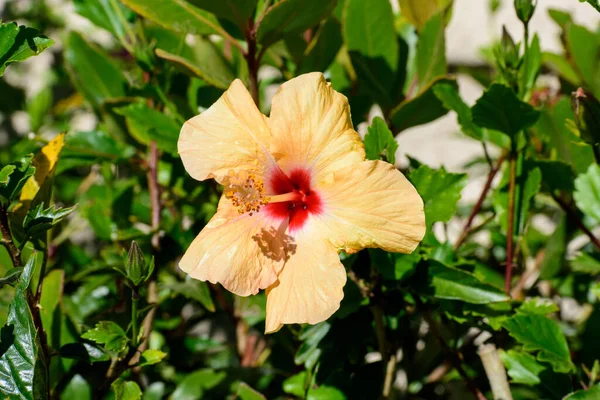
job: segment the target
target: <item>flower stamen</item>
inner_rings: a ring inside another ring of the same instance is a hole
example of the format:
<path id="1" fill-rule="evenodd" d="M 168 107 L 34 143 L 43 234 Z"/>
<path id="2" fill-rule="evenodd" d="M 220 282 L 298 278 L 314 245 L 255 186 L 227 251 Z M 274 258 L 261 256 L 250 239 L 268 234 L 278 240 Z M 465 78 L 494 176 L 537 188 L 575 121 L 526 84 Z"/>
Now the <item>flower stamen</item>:
<path id="1" fill-rule="evenodd" d="M 225 197 L 230 200 L 237 209 L 240 214 L 248 213 L 252 216 L 254 212 L 259 212 L 261 207 L 269 202 L 269 197 L 264 195 L 264 184 L 262 180 L 253 173 L 242 170 L 237 173 L 231 169 L 223 181 Z"/>
<path id="2" fill-rule="evenodd" d="M 248 213 L 252 215 L 259 212 L 262 206 L 271 203 L 276 203 L 294 201 L 298 199 L 298 192 L 292 192 L 270 196 L 265 195 L 264 183 L 262 179 L 255 174 L 244 170 L 237 172 L 230 170 L 227 176 L 223 179 L 224 191 L 225 197 L 230 200 L 237 209 L 240 214 Z"/>

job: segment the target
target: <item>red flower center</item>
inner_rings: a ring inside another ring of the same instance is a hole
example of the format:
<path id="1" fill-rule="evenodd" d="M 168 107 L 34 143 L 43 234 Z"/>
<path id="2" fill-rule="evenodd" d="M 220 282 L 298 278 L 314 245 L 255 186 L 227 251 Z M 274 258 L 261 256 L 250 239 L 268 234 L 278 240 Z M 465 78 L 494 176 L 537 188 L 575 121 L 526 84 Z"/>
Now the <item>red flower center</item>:
<path id="1" fill-rule="evenodd" d="M 275 195 L 293 193 L 297 196 L 291 201 L 280 202 L 267 204 L 264 208 L 265 212 L 272 217 L 282 219 L 289 218 L 289 228 L 291 232 L 301 228 L 306 222 L 310 214 L 314 214 L 319 215 L 322 211 L 322 201 L 317 192 L 311 189 L 311 181 L 310 172 L 302 168 L 298 168 L 293 170 L 287 175 L 279 169 L 269 177 L 268 186 L 271 192 Z"/>

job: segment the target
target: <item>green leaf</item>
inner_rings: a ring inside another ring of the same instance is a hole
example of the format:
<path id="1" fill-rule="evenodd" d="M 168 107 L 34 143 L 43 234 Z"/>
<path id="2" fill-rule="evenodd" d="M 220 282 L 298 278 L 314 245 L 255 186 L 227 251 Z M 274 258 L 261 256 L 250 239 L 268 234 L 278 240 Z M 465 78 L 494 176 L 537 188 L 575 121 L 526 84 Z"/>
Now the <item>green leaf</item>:
<path id="1" fill-rule="evenodd" d="M 156 55 L 180 67 L 183 71 L 192 76 L 200 78 L 213 86 L 223 89 L 227 89 L 231 83 L 236 77 L 232 67 L 224 57 L 221 51 L 210 40 L 197 37 L 193 46 L 185 45 L 180 54 L 173 54 L 160 48 L 156 49 Z"/>
<path id="2" fill-rule="evenodd" d="M 368 249 L 372 262 L 379 271 L 383 279 L 395 281 L 401 281 L 411 276 L 414 272 L 418 263 L 421 259 L 421 258 L 417 251 L 410 254 L 399 254 L 391 253 L 378 249 Z"/>
<path id="3" fill-rule="evenodd" d="M 417 74 L 420 88 L 426 87 L 435 79 L 446 74 L 447 70 L 446 66 L 444 13 L 438 13 L 427 21 L 420 34 L 416 52 Z"/>
<path id="4" fill-rule="evenodd" d="M 203 0 L 191 0 L 191 3 L 198 7 L 216 15 L 217 17 L 229 20 L 237 24 L 239 28 L 246 29 L 249 19 L 253 16 L 258 0 L 231 0 L 225 1 Z"/>
<path id="5" fill-rule="evenodd" d="M 135 39 L 128 20 L 134 15 L 128 9 L 119 2 L 115 0 L 74 0 L 75 10 L 76 12 L 90 21 L 94 24 L 106 30 L 111 33 L 123 43 L 127 43 L 126 40 Z"/>
<path id="6" fill-rule="evenodd" d="M 165 285 L 165 287 L 189 299 L 199 301 L 208 311 L 215 312 L 215 307 L 207 283 L 194 279 L 186 279 L 185 282 L 176 282 Z"/>
<path id="7" fill-rule="evenodd" d="M 473 122 L 482 127 L 499 131 L 504 133 L 513 138 L 521 131 L 533 125 L 538 120 L 540 113 L 527 103 L 522 102 L 511 89 L 504 85 L 495 83 L 491 85 L 477 101 L 472 110 Z"/>
<path id="8" fill-rule="evenodd" d="M 60 312 L 60 308 L 59 304 L 61 304 L 63 295 L 63 290 L 65 278 L 65 271 L 60 269 L 54 269 L 45 276 L 42 283 L 42 294 L 40 300 L 40 313 L 42 324 L 47 336 L 47 343 L 54 348 L 59 348 L 61 339 L 60 334 L 60 327 L 61 323 L 60 316 L 56 311 Z"/>
<path id="9" fill-rule="evenodd" d="M 31 400 L 41 398 L 45 392 L 45 373 L 42 361 L 38 358 L 40 345 L 36 327 L 34 323 L 32 314 L 27 301 L 29 285 L 35 269 L 36 252 L 29 259 L 23 270 L 19 282 L 16 287 L 15 296 L 9 307 L 7 322 L 2 333 L 2 347 L 4 352 L 0 358 L 0 390 L 5 397 Z"/>
<path id="10" fill-rule="evenodd" d="M 162 361 L 167 355 L 167 354 L 159 350 L 153 349 L 146 349 L 142 354 L 140 360 L 139 366 L 144 366 L 156 364 Z"/>
<path id="11" fill-rule="evenodd" d="M 542 176 L 542 185 L 543 189 L 551 193 L 559 191 L 573 192 L 574 188 L 575 174 L 571 165 L 561 161 L 541 160 L 536 160 L 534 166 L 540 169 Z"/>
<path id="12" fill-rule="evenodd" d="M 96 324 L 95 328 L 88 331 L 81 336 L 82 338 L 90 340 L 103 345 L 107 351 L 118 353 L 125 349 L 129 340 L 128 339 L 124 330 L 117 324 L 111 321 L 101 321 Z"/>
<path id="13" fill-rule="evenodd" d="M 44 87 L 30 99 L 27 101 L 26 110 L 29 116 L 30 124 L 30 131 L 34 132 L 38 132 L 43 125 L 46 118 L 50 113 L 53 102 L 52 91 L 51 87 Z"/>
<path id="14" fill-rule="evenodd" d="M 31 156 L 24 158 L 17 162 L 3 167 L 0 171 L 0 201 L 4 206 L 8 206 L 12 200 L 16 199 L 19 195 L 21 190 L 31 176 L 33 176 L 35 172 L 35 168 L 32 164 Z"/>
<path id="15" fill-rule="evenodd" d="M 543 111 L 536 127 L 536 129 L 541 138 L 548 142 L 556 160 L 564 162 L 572 166 L 576 173 L 581 173 L 585 172 L 594 160 L 593 150 L 590 146 L 582 142 L 573 132 L 568 126 L 569 121 L 573 121 L 575 119 L 570 100 L 565 97 L 561 97 L 555 105 L 547 108 Z"/>
<path id="16" fill-rule="evenodd" d="M 567 47 L 578 71 L 583 80 L 596 95 L 600 97 L 600 71 L 598 68 L 598 62 L 597 57 L 589 55 L 596 54 L 600 51 L 600 40 L 597 35 L 581 25 L 569 24 L 566 28 L 566 41 Z"/>
<path id="17" fill-rule="evenodd" d="M 580 252 L 574 259 L 570 261 L 571 269 L 577 272 L 588 274 L 595 276 L 600 274 L 600 260 L 597 256 L 584 252 Z"/>
<path id="18" fill-rule="evenodd" d="M 502 290 L 484 283 L 471 274 L 465 271 L 445 266 L 437 261 L 429 260 L 426 265 L 419 266 L 415 275 L 413 286 L 422 293 L 441 299 L 456 300 L 474 304 L 483 304 L 506 301 L 510 299 Z"/>
<path id="19" fill-rule="evenodd" d="M 62 398 L 67 399 L 88 400 L 92 400 L 92 391 L 91 387 L 85 379 L 80 375 L 76 374 L 69 382 L 62 393 Z"/>
<path id="20" fill-rule="evenodd" d="M 215 16 L 207 11 L 198 8 L 184 0 L 121 0 L 125 5 L 144 17 L 166 28 L 181 33 L 188 34 L 203 35 L 215 34 L 228 35 L 219 24 Z"/>
<path id="21" fill-rule="evenodd" d="M 517 168 L 517 174 L 516 178 L 517 188 L 517 192 L 515 196 L 518 199 L 514 210 L 515 214 L 515 225 L 514 223 L 515 235 L 523 231 L 528 220 L 530 206 L 532 201 L 536 194 L 540 191 L 542 178 L 540 170 L 537 168 L 532 169 L 522 168 Z M 498 188 L 498 190 L 494 193 L 493 200 L 498 219 L 504 232 L 507 232 L 508 226 L 508 211 L 507 207 L 508 201 L 508 167 Z"/>
<path id="22" fill-rule="evenodd" d="M 529 46 L 528 57 L 527 62 L 522 65 L 520 72 L 520 92 L 522 96 L 530 93 L 533 89 L 541 68 L 542 60 L 542 56 L 539 38 L 537 34 L 535 34 Z"/>
<path id="23" fill-rule="evenodd" d="M 542 365 L 530 354 L 513 350 L 509 350 L 506 352 L 500 349 L 499 354 L 507 370 L 508 375 L 512 378 L 512 383 L 518 384 L 535 385 L 542 383 L 540 376 L 541 373 L 546 370 L 546 367 Z"/>
<path id="24" fill-rule="evenodd" d="M 130 381 L 126 381 L 122 379 L 118 379 L 110 385 L 113 389 L 115 394 L 115 400 L 140 400 L 142 396 L 142 392 L 136 382 Z"/>
<path id="25" fill-rule="evenodd" d="M 528 352 L 538 352 L 537 359 L 543 362 L 547 362 L 552 365 L 553 370 L 559 373 L 568 373 L 576 369 L 571 360 L 569 349 L 565 337 L 557 323 L 545 316 L 537 314 L 528 314 L 518 313 L 504 322 L 503 326 L 509 333 L 513 337 L 523 345 L 523 349 Z"/>
<path id="26" fill-rule="evenodd" d="M 596 10 L 600 12 L 600 4 L 598 0 L 578 0 L 581 2 L 586 2 L 596 9 Z"/>
<path id="27" fill-rule="evenodd" d="M 433 87 L 433 91 L 436 96 L 442 103 L 446 109 L 456 112 L 458 122 L 462 129 L 462 132 L 468 136 L 478 140 L 483 140 L 483 129 L 472 122 L 471 108 L 461 99 L 457 86 L 450 83 L 441 82 Z"/>
<path id="28" fill-rule="evenodd" d="M 331 64 L 334 60 L 343 43 L 340 23 L 334 18 L 328 18 L 321 26 L 307 47 L 299 62 L 296 72 L 298 75 L 314 71 L 325 71 Z"/>
<path id="29" fill-rule="evenodd" d="M 73 83 L 81 94 L 91 103 L 94 108 L 99 109 L 105 101 L 125 96 L 125 92 L 126 82 L 121 70 L 109 57 L 104 51 L 90 44 L 77 33 L 71 32 L 68 37 L 65 48 L 65 57 L 66 65 Z"/>
<path id="30" fill-rule="evenodd" d="M 346 0 L 343 17 L 343 36 L 348 51 L 355 51 L 367 58 L 375 60 L 380 59 L 384 62 L 390 72 L 395 72 L 398 65 L 398 45 L 395 33 L 393 15 L 390 2 L 386 0 L 373 0 L 366 2 L 359 0 Z M 379 83 L 386 86 L 385 77 L 380 77 Z"/>
<path id="31" fill-rule="evenodd" d="M 14 286 L 18 281 L 22 273 L 24 268 L 22 267 L 15 267 L 7 270 L 4 276 L 0 278 L 0 288 L 4 287 L 6 285 Z"/>
<path id="32" fill-rule="evenodd" d="M 149 107 L 143 103 L 133 103 L 127 106 L 115 109 L 116 113 L 125 117 L 128 128 L 132 136 L 139 142 L 143 144 L 148 145 L 151 141 L 155 141 L 158 148 L 173 154 L 177 154 L 177 142 L 181 126 L 171 117 Z"/>
<path id="33" fill-rule="evenodd" d="M 324 337 L 328 334 L 331 328 L 331 323 L 323 322 L 309 327 L 304 330 L 304 331 L 299 337 L 302 343 L 295 355 L 294 362 L 298 365 L 304 364 L 307 369 L 311 369 L 317 362 L 322 352 L 319 346 Z"/>
<path id="34" fill-rule="evenodd" d="M 217 372 L 211 369 L 201 369 L 187 375 L 177 386 L 171 397 L 178 400 L 195 400 L 203 397 L 204 390 L 210 389 L 216 386 L 224 380 L 227 376 L 226 372 L 223 371 Z"/>
<path id="35" fill-rule="evenodd" d="M 410 173 L 409 178 L 423 199 L 427 225 L 430 226 L 435 222 L 441 221 L 446 223 L 454 215 L 457 203 L 461 196 L 461 191 L 466 185 L 468 180 L 466 174 L 456 174 L 447 172 L 443 167 L 439 169 L 435 170 L 425 165 L 421 165 L 418 169 L 414 170 Z"/>
<path id="36" fill-rule="evenodd" d="M 565 264 L 565 258 L 567 243 L 567 222 L 565 217 L 563 216 L 558 222 L 554 231 L 545 244 L 544 256 L 540 265 L 540 278 L 546 280 L 553 278 L 562 270 Z"/>
<path id="37" fill-rule="evenodd" d="M 436 95 L 433 88 L 440 84 L 448 84 L 457 88 L 456 79 L 448 77 L 439 77 L 431 82 L 429 86 L 422 88 L 420 92 L 413 97 L 404 100 L 390 112 L 389 117 L 392 122 L 394 130 L 397 133 L 409 128 L 431 122 L 447 114 L 448 110 Z"/>
<path id="38" fill-rule="evenodd" d="M 369 126 L 368 131 L 364 138 L 365 151 L 367 159 L 372 160 L 379 160 L 383 155 L 385 160 L 392 164 L 395 164 L 395 153 L 398 147 L 398 145 L 392 133 L 383 119 L 379 117 L 375 117 L 372 122 L 371 126 Z"/>
<path id="39" fill-rule="evenodd" d="M 564 397 L 564 400 L 597 400 L 600 396 L 600 384 L 586 390 L 581 390 L 570 394 Z"/>
<path id="40" fill-rule="evenodd" d="M 65 208 L 57 208 L 51 207 L 44 209 L 44 203 L 42 202 L 28 211 L 23 222 L 23 227 L 28 238 L 50 229 L 61 221 L 73 212 L 76 206 Z"/>
<path id="41" fill-rule="evenodd" d="M 312 388 L 310 389 L 306 398 L 308 400 L 346 400 L 346 395 L 338 389 L 334 387 L 325 385 L 321 385 L 317 388 Z"/>
<path id="42" fill-rule="evenodd" d="M 573 65 L 569 61 L 569 60 L 561 54 L 552 53 L 548 52 L 542 52 L 542 61 L 544 65 L 571 84 L 575 86 L 581 86 L 581 79 Z"/>
<path id="43" fill-rule="evenodd" d="M 0 23 L 0 76 L 3 75 L 8 65 L 15 62 L 23 61 L 33 56 L 37 55 L 54 44 L 54 41 L 41 34 L 37 29 L 24 26 L 18 26 L 15 22 L 6 24 Z"/>
<path id="44" fill-rule="evenodd" d="M 542 396 L 546 398 L 562 399 L 563 395 L 571 390 L 572 385 L 569 375 L 554 373 L 547 364 L 540 363 L 534 356 L 525 352 L 511 349 L 507 351 L 499 350 L 500 357 L 507 370 L 508 375 L 512 378 L 511 383 L 518 384 L 522 384 L 539 388 L 543 388 L 549 396 Z"/>
<path id="45" fill-rule="evenodd" d="M 578 175 L 575 181 L 575 187 L 576 189 L 573 195 L 578 208 L 587 215 L 593 218 L 597 221 L 600 221 L 600 167 L 596 164 L 591 164 L 586 173 Z"/>
<path id="46" fill-rule="evenodd" d="M 358 86 L 363 93 L 381 106 L 385 113 L 396 106 L 402 95 L 402 86 L 406 75 L 405 68 L 408 50 L 407 45 L 395 34 L 393 18 L 390 2 L 383 0 L 377 0 L 366 3 L 359 0 L 347 0 L 343 6 L 342 31 L 346 48 L 356 75 Z"/>
<path id="47" fill-rule="evenodd" d="M 517 310 L 517 312 L 528 314 L 534 314 L 545 315 L 557 312 L 559 311 L 559 307 L 555 303 L 550 300 L 537 297 L 526 300 Z"/>
<path id="48" fill-rule="evenodd" d="M 402 16 L 405 18 L 420 31 L 431 18 L 445 9 L 446 9 L 451 2 L 451 0 L 399 0 L 399 4 L 402 11 Z"/>
<path id="49" fill-rule="evenodd" d="M 266 400 L 266 397 L 259 392 L 255 390 L 247 384 L 241 381 L 238 386 L 236 394 L 239 399 L 244 400 Z"/>
<path id="50" fill-rule="evenodd" d="M 61 155 L 61 159 L 56 171 L 57 175 L 69 169 L 84 166 L 90 166 L 102 161 L 116 162 L 120 160 L 127 159 L 133 155 L 135 151 L 133 147 L 128 146 L 116 140 L 104 131 L 98 130 L 93 131 L 82 131 L 70 133 L 65 137 L 65 145 Z"/>
<path id="51" fill-rule="evenodd" d="M 60 357 L 81 360 L 89 364 L 96 362 L 101 362 L 110 360 L 110 356 L 107 352 L 100 348 L 92 345 L 88 343 L 70 343 L 65 345 L 60 348 Z"/>
<path id="52" fill-rule="evenodd" d="M 317 24 L 331 13 L 335 5 L 337 0 L 281 0 L 268 8 L 260 21 L 256 34 L 257 42 L 263 46 L 267 47 L 281 39 L 283 35 L 301 32 Z"/>
<path id="53" fill-rule="evenodd" d="M 285 393 L 293 395 L 301 398 L 305 396 L 306 390 L 306 383 L 307 385 L 306 377 L 307 371 L 303 371 L 290 377 L 286 379 L 283 383 L 283 390 Z"/>

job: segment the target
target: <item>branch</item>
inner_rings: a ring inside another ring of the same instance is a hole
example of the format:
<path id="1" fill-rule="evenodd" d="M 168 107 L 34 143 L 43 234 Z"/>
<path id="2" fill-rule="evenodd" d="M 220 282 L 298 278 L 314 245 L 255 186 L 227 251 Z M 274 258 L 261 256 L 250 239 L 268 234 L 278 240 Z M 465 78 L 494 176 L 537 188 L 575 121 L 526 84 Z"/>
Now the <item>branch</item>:
<path id="1" fill-rule="evenodd" d="M 506 370 L 501 360 L 496 348 L 494 344 L 481 345 L 478 352 L 480 357 L 490 384 L 494 399 L 513 400 L 508 382 Z"/>
<path id="2" fill-rule="evenodd" d="M 158 182 L 158 168 L 159 156 L 155 141 L 150 142 L 147 177 L 151 203 L 151 226 L 154 233 L 152 237 L 151 242 L 154 251 L 160 250 L 159 235 L 160 219 L 161 213 L 160 190 Z M 148 312 L 142 323 L 144 338 L 139 344 L 137 351 L 132 358 L 130 362 L 130 366 L 137 364 L 139 360 L 141 353 L 148 348 L 148 343 L 156 312 L 156 307 L 152 307 Z M 156 280 L 156 267 L 149 281 L 148 287 L 147 300 L 147 304 L 154 304 L 158 302 L 158 294 Z"/>
<path id="3" fill-rule="evenodd" d="M 561 198 L 559 196 L 553 195 L 553 198 L 566 213 L 569 218 L 575 222 L 579 229 L 587 235 L 592 243 L 600 250 L 600 240 L 587 228 L 578 214 L 575 210 Z"/>
<path id="4" fill-rule="evenodd" d="M 2 206 L 0 206 L 0 230 L 2 234 L 1 242 L 6 248 L 11 258 L 14 267 L 21 267 L 22 265 L 20 257 L 20 251 L 14 243 L 8 220 L 8 210 Z"/>
<path id="5" fill-rule="evenodd" d="M 385 327 L 382 308 L 378 305 L 374 305 L 371 309 L 374 317 L 375 326 L 378 345 L 384 367 L 385 376 L 383 384 L 381 399 L 388 399 L 390 395 L 392 385 L 394 381 L 397 360 L 396 353 L 389 345 L 386 338 Z"/>
<path id="6" fill-rule="evenodd" d="M 495 166 L 491 168 L 486 181 L 479 198 L 472 210 L 469 216 L 461 234 L 456 242 L 454 246 L 454 250 L 456 250 L 462 245 L 464 241 L 468 236 L 471 231 L 471 227 L 477 214 L 479 213 L 490 189 L 493 181 L 495 177 L 506 157 L 506 152 L 500 156 Z"/>
<path id="7" fill-rule="evenodd" d="M 477 400 L 486 400 L 486 398 L 477 386 L 468 376 L 462 366 L 461 358 L 448 346 L 430 312 L 425 307 L 422 301 L 416 295 L 414 298 L 417 305 L 421 310 L 423 318 L 427 322 L 432 333 L 436 338 L 445 353 L 448 360 L 461 376 L 467 387 Z"/>
<path id="8" fill-rule="evenodd" d="M 260 63 L 260 58 L 263 54 L 262 50 L 257 56 L 256 28 L 257 26 L 250 18 L 245 34 L 248 49 L 244 56 L 248 67 L 250 80 L 252 97 L 258 109 L 260 106 L 258 79 L 258 71 Z"/>

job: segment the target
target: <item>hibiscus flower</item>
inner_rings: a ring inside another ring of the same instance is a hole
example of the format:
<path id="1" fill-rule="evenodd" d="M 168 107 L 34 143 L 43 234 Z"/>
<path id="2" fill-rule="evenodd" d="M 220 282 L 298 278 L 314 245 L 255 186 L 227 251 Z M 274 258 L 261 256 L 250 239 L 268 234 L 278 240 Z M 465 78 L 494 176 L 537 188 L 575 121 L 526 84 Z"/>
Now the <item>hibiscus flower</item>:
<path id="1" fill-rule="evenodd" d="M 389 252 L 411 253 L 422 239 L 425 231 L 423 203 L 415 188 L 394 166 L 382 161 L 366 161 L 363 143 L 352 125 L 347 98 L 334 90 L 321 73 L 309 73 L 285 82 L 273 97 L 270 118 L 260 113 L 242 82 L 237 79 L 215 104 L 201 114 L 187 121 L 181 130 L 178 147 L 185 169 L 196 180 L 214 179 L 225 187 L 217 212 L 192 243 L 178 265 L 193 278 L 223 285 L 228 290 L 240 296 L 253 295 L 266 288 L 266 333 L 275 332 L 285 323 L 317 323 L 327 319 L 339 308 L 347 274 L 337 255 L 341 250 L 352 253 L 365 248 L 380 248 Z"/>

